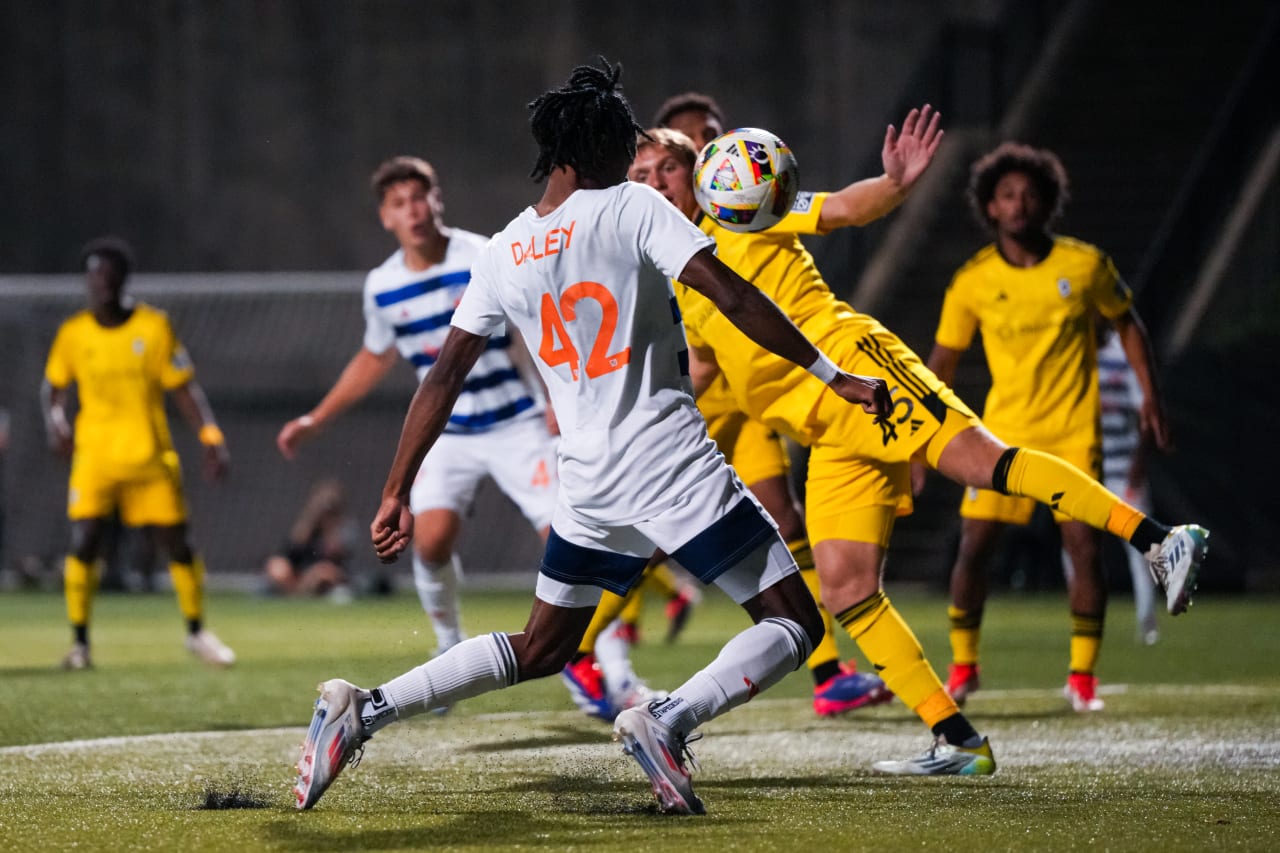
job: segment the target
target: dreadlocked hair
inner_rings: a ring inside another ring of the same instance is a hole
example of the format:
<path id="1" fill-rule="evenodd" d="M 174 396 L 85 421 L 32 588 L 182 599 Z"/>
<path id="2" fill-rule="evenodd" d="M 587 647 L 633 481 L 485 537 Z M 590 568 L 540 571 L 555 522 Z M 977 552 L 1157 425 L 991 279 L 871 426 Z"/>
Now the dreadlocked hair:
<path id="1" fill-rule="evenodd" d="M 541 181 L 560 166 L 571 167 L 584 179 L 607 185 L 618 182 L 636 153 L 636 133 L 643 133 L 618 85 L 622 65 L 612 65 L 603 57 L 597 57 L 601 66 L 581 65 L 574 68 L 567 82 L 559 88 L 544 93 L 529 104 L 531 132 L 539 148 L 539 156 L 530 175 L 536 181 Z"/>

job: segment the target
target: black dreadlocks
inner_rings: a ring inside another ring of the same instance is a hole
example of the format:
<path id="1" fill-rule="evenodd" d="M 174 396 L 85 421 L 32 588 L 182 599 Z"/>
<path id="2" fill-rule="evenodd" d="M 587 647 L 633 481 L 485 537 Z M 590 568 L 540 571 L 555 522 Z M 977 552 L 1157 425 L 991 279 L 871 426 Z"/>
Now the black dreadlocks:
<path id="1" fill-rule="evenodd" d="M 602 68 L 584 64 L 574 68 L 567 83 L 538 97 L 528 105 L 532 112 L 530 123 L 534 138 L 539 147 L 539 155 L 530 176 L 536 181 L 543 181 L 556 167 L 567 166 L 573 168 L 583 179 L 608 186 L 621 180 L 635 155 L 636 134 L 644 132 L 636 123 L 629 103 L 619 90 L 618 81 L 622 70 L 620 65 L 613 66 L 603 57 L 597 57 Z"/>

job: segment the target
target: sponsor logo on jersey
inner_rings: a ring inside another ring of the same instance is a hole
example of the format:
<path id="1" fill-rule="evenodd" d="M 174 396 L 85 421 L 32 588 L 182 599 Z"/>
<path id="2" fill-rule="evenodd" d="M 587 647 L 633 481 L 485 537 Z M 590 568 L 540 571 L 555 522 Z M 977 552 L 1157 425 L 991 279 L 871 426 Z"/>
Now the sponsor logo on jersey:
<path id="1" fill-rule="evenodd" d="M 811 209 L 813 201 L 814 193 L 810 192 L 800 191 L 797 195 L 791 209 L 792 213 L 806 213 Z"/>

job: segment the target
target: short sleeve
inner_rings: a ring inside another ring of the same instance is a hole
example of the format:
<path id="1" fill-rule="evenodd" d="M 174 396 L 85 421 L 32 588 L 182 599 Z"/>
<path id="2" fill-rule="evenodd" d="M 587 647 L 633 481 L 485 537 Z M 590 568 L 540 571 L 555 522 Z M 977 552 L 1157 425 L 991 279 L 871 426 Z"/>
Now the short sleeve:
<path id="1" fill-rule="evenodd" d="M 1120 276 L 1114 263 L 1108 255 L 1101 255 L 1091 280 L 1090 293 L 1092 301 L 1102 315 L 1112 320 L 1124 314 L 1131 307 L 1133 300 L 1132 292 Z"/>
<path id="2" fill-rule="evenodd" d="M 790 210 L 784 218 L 764 232 L 771 234 L 784 234 L 815 235 L 820 233 L 819 224 L 820 214 L 826 199 L 831 194 L 824 192 L 802 192 L 798 193 Z"/>
<path id="3" fill-rule="evenodd" d="M 363 347 L 370 352 L 379 355 L 393 347 L 395 343 L 395 330 L 383 317 L 377 305 L 373 289 L 373 272 L 366 279 L 363 294 L 363 310 L 365 321 L 365 331 L 362 343 Z"/>
<path id="4" fill-rule="evenodd" d="M 452 317 L 451 325 L 473 334 L 486 337 L 499 334 L 505 329 L 506 315 L 497 296 L 496 278 L 493 273 L 489 250 L 485 249 L 477 258 L 472 268 L 470 280 Z"/>
<path id="5" fill-rule="evenodd" d="M 976 313 L 972 310 L 966 297 L 966 290 L 961 274 L 957 273 L 947 288 L 935 336 L 936 343 L 947 348 L 960 351 L 967 350 L 971 344 L 978 327 L 978 319 Z"/>
<path id="6" fill-rule="evenodd" d="M 159 328 L 158 333 L 161 339 L 161 351 L 164 355 L 159 374 L 161 386 L 166 390 L 178 388 L 190 382 L 195 373 L 193 362 L 174 331 L 167 315 L 161 314 L 159 318 Z"/>
<path id="7" fill-rule="evenodd" d="M 52 387 L 65 388 L 75 380 L 70 358 L 71 334 L 68 326 L 65 322 L 59 329 L 50 350 L 45 368 L 45 379 Z"/>
<path id="8" fill-rule="evenodd" d="M 623 184 L 628 194 L 620 212 L 620 234 L 635 233 L 642 253 L 668 278 L 677 279 L 691 258 L 704 248 L 714 249 L 714 239 L 700 230 L 653 188 L 637 183 Z"/>

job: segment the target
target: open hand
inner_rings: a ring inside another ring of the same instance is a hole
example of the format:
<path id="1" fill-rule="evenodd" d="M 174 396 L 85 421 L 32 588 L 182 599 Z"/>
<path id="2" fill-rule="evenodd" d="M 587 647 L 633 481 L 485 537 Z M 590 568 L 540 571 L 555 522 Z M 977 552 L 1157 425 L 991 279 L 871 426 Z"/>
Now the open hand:
<path id="1" fill-rule="evenodd" d="M 901 135 L 891 124 L 887 129 L 882 152 L 882 163 L 886 174 L 906 193 L 930 165 L 944 132 L 940 129 L 940 114 L 934 111 L 928 103 L 919 109 L 912 109 L 904 120 Z"/>

